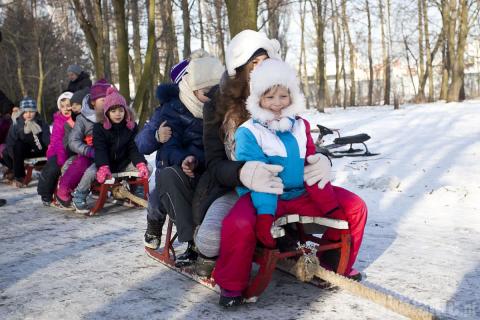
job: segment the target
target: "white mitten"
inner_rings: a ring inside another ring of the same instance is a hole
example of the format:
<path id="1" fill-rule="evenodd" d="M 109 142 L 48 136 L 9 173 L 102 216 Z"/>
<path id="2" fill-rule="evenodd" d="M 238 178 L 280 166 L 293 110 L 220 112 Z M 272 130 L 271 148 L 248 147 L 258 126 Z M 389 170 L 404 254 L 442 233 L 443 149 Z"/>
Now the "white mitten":
<path id="1" fill-rule="evenodd" d="M 305 165 L 304 170 L 304 180 L 307 184 L 307 185 L 311 186 L 317 183 L 319 188 L 323 189 L 326 184 L 331 180 L 331 167 L 329 159 L 324 155 L 320 153 L 316 153 L 318 154 L 311 155 L 307 157 L 307 161 L 309 164 Z"/>
<path id="2" fill-rule="evenodd" d="M 240 171 L 240 180 L 244 186 L 253 191 L 266 193 L 277 194 L 283 194 L 283 184 L 282 180 L 278 177 L 278 173 L 282 171 L 283 167 L 279 165 L 272 165 L 266 164 L 262 162 L 256 161 L 247 161 L 243 166 Z"/>

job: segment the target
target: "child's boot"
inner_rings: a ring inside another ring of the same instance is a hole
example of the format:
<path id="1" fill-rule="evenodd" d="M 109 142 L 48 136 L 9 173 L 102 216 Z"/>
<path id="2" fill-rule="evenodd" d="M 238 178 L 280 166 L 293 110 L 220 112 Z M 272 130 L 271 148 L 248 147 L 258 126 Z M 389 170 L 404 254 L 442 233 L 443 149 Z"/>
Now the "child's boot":
<path id="1" fill-rule="evenodd" d="M 86 214 L 90 212 L 90 210 L 87 204 L 86 200 L 89 193 L 89 191 L 82 191 L 76 190 L 73 194 L 72 200 L 73 206 L 74 206 L 77 213 Z"/>

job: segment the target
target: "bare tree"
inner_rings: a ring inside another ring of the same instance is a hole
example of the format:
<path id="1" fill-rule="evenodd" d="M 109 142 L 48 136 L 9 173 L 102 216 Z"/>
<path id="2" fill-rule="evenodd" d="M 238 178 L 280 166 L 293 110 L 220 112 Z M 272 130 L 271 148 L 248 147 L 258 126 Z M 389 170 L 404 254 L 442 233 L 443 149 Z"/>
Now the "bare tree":
<path id="1" fill-rule="evenodd" d="M 325 48 L 324 41 L 325 43 L 324 35 L 326 23 L 326 18 L 327 0 L 318 0 L 314 1 L 310 1 L 312 9 L 316 31 L 317 62 L 317 76 L 318 80 L 317 101 L 317 108 L 320 112 L 324 112 L 324 110 L 328 103 L 327 91 L 326 89 L 327 85 L 326 74 L 326 65 Z"/>
<path id="2" fill-rule="evenodd" d="M 184 42 L 183 47 L 183 58 L 185 59 L 189 57 L 191 53 L 191 45 L 190 47 L 191 39 L 190 17 L 190 13 L 191 7 L 188 0 L 181 0 L 182 19 L 183 21 L 183 38 Z"/>
<path id="3" fill-rule="evenodd" d="M 368 105 L 373 105 L 373 89 L 374 73 L 373 68 L 372 47 L 372 33 L 371 31 L 372 27 L 371 22 L 371 18 L 369 2 L 368 0 L 365 0 L 365 6 L 367 15 L 368 37 L 368 52 L 369 74 L 368 96 Z"/>
<path id="4" fill-rule="evenodd" d="M 126 26 L 125 5 L 125 0 L 112 0 L 114 11 L 115 20 L 117 36 L 117 41 L 116 48 L 118 63 L 118 70 L 120 90 L 121 94 L 126 98 L 128 104 L 130 100 L 129 81 L 129 73 L 128 50 L 129 50 L 127 30 Z"/>
<path id="5" fill-rule="evenodd" d="M 355 73 L 355 57 L 356 59 L 355 48 L 353 42 L 351 38 L 348 20 L 346 12 L 346 0 L 342 0 L 342 20 L 343 28 L 345 32 L 347 38 L 349 48 L 350 74 L 350 99 L 349 103 L 351 107 L 356 105 L 355 100 L 356 96 Z"/>
<path id="6" fill-rule="evenodd" d="M 243 30 L 248 29 L 257 30 L 257 16 L 258 0 L 225 0 L 226 4 L 229 23 L 230 34 L 232 38 L 238 33 Z"/>

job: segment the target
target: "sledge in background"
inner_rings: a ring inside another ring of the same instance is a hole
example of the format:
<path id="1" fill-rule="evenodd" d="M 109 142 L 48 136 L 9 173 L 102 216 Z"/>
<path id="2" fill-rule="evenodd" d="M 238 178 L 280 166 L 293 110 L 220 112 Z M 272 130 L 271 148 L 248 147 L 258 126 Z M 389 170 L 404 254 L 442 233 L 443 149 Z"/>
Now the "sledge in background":
<path id="1" fill-rule="evenodd" d="M 341 137 L 340 133 L 340 129 L 331 129 L 327 127 L 321 125 L 317 125 L 319 131 L 319 135 L 315 143 L 316 147 L 316 151 L 332 158 L 340 158 L 345 156 L 350 157 L 368 157 L 372 156 L 379 155 L 379 153 L 371 153 L 368 148 L 365 142 L 371 138 L 368 134 L 364 133 L 348 136 Z M 330 134 L 334 134 L 334 132 L 339 136 L 333 140 L 333 144 L 324 145 L 324 137 Z M 353 148 L 353 144 L 362 144 L 365 149 L 357 149 Z M 332 150 L 348 145 L 349 145 L 349 149 L 345 150 Z"/>

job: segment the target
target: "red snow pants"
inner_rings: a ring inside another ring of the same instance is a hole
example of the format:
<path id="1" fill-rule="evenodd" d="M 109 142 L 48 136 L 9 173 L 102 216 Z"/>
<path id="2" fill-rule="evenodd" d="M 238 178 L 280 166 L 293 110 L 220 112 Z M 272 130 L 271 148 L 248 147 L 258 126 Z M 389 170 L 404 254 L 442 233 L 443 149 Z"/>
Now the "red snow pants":
<path id="1" fill-rule="evenodd" d="M 239 199 L 222 222 L 220 252 L 214 271 L 213 276 L 217 284 L 224 289 L 238 291 L 243 291 L 248 285 L 257 240 L 255 234 L 256 210 L 252 204 L 250 192 Z M 351 234 L 351 248 L 349 260 L 346 271 L 350 272 L 360 249 L 367 217 L 367 207 L 363 200 L 355 194 L 345 189 L 327 184 L 325 190 L 320 190 L 316 185 L 306 188 L 308 192 L 297 198 L 290 200 L 278 200 L 276 218 L 292 212 L 305 216 L 323 216 L 338 203 L 344 214 L 342 218 L 348 221 Z M 330 241 L 340 241 L 340 231 L 329 228 L 323 235 L 323 239 Z M 320 195 L 327 193 L 326 201 L 320 201 Z M 340 218 L 336 214 L 331 218 Z"/>

